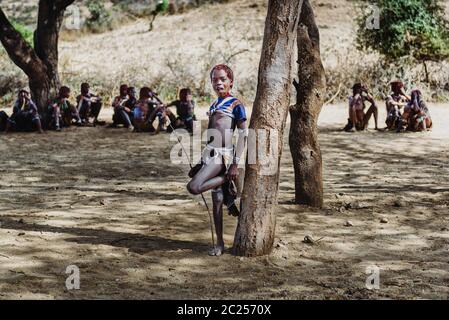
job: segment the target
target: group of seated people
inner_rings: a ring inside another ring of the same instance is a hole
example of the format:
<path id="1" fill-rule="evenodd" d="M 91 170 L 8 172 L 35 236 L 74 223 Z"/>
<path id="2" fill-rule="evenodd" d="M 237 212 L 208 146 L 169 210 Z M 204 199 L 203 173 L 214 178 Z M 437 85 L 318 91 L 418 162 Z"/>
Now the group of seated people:
<path id="1" fill-rule="evenodd" d="M 407 95 L 402 81 L 399 80 L 391 82 L 391 89 L 392 93 L 387 97 L 386 102 L 387 115 L 386 124 L 386 130 L 395 130 L 396 132 L 409 131 L 426 131 L 432 129 L 432 121 L 429 110 L 419 89 L 413 89 L 410 95 Z M 370 118 L 374 115 L 375 129 L 379 131 L 378 124 L 378 108 L 372 96 L 366 86 L 361 83 L 356 83 L 353 87 L 353 95 L 349 97 L 349 117 L 348 122 L 343 130 L 349 132 L 367 130 Z M 365 110 L 367 101 L 370 105 L 366 113 Z"/>
<path id="2" fill-rule="evenodd" d="M 60 131 L 64 127 L 75 125 L 80 126 L 95 125 L 104 125 L 105 121 L 99 121 L 98 118 L 103 105 L 100 97 L 90 92 L 90 87 L 88 83 L 82 83 L 80 93 L 76 100 L 76 106 L 70 102 L 71 89 L 66 86 L 60 88 L 57 96 L 49 105 L 43 114 L 39 113 L 37 107 L 26 90 L 20 90 L 16 101 L 14 105 L 12 115 L 8 116 L 4 111 L 0 111 L 0 131 L 7 133 L 11 131 L 37 131 L 42 134 L 44 129 Z M 137 100 L 136 88 L 121 84 L 120 95 L 114 98 L 112 105 L 114 109 L 113 122 L 109 127 L 117 127 L 122 125 L 131 131 L 159 133 L 161 131 L 171 131 L 178 128 L 184 128 L 191 132 L 193 131 L 193 123 L 196 119 L 194 112 L 195 103 L 190 89 L 186 88 L 180 90 L 179 99 L 165 105 L 149 87 L 142 87 Z M 171 105 L 176 107 L 177 117 L 170 109 Z M 157 118 L 159 120 L 156 130 L 153 125 Z"/>
<path id="3" fill-rule="evenodd" d="M 152 90 L 148 87 L 141 88 L 138 99 L 135 87 L 129 87 L 125 84 L 120 86 L 120 95 L 114 98 L 112 105 L 114 109 L 113 122 L 109 127 L 115 127 L 122 125 L 131 131 L 140 132 L 151 132 L 156 134 L 162 131 L 172 131 L 173 129 L 184 128 L 191 132 L 193 131 L 193 124 L 196 119 L 194 112 L 195 104 L 193 99 L 191 90 L 188 88 L 181 89 L 179 93 L 179 99 L 168 104 L 164 104 Z M 176 109 L 177 117 L 170 109 L 173 105 Z M 159 120 L 156 129 L 153 124 L 157 118 Z"/>

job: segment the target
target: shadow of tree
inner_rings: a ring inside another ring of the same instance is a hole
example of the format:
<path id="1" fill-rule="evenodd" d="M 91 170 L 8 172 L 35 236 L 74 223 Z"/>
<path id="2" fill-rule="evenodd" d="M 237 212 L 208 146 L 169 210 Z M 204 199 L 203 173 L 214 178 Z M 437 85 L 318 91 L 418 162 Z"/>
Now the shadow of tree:
<path id="1" fill-rule="evenodd" d="M 66 241 L 82 244 L 88 244 L 97 245 L 102 244 L 116 247 L 125 248 L 132 252 L 140 254 L 146 254 L 153 251 L 190 250 L 199 253 L 204 253 L 207 248 L 206 244 L 193 241 L 187 241 L 163 238 L 156 236 L 147 236 L 143 235 L 105 230 L 83 228 L 65 227 L 59 227 L 47 225 L 35 224 L 29 224 L 4 217 L 0 217 L 0 225 L 2 229 L 10 229 L 18 231 L 47 232 L 73 235 L 78 237 L 71 237 L 66 239 Z"/>

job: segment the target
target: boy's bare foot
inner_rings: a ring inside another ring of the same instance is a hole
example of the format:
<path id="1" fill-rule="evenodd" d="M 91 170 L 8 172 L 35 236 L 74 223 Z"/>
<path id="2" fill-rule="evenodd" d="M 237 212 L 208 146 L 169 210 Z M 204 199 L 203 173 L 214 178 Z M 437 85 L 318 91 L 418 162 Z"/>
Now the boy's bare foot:
<path id="1" fill-rule="evenodd" d="M 208 253 L 209 256 L 221 256 L 224 252 L 224 246 L 215 246 L 215 247 L 209 250 Z"/>

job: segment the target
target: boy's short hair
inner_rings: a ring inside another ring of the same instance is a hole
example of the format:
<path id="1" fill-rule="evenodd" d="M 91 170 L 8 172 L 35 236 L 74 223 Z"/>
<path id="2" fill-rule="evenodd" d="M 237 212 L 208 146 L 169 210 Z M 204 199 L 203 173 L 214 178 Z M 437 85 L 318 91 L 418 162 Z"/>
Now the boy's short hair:
<path id="1" fill-rule="evenodd" d="M 71 91 L 69 87 L 65 86 L 61 86 L 63 87 L 60 87 L 59 91 L 59 95 L 63 96 L 62 95 L 70 94 Z"/>
<path id="2" fill-rule="evenodd" d="M 234 75 L 232 69 L 228 66 L 224 64 L 219 64 L 215 66 L 214 66 L 211 71 L 210 74 L 211 81 L 212 79 L 213 73 L 217 70 L 224 70 L 228 77 L 232 82 L 233 84 L 234 80 Z M 232 89 L 232 84 L 231 87 Z"/>
<path id="3" fill-rule="evenodd" d="M 180 90 L 179 94 L 180 100 L 185 101 L 187 98 L 187 96 L 192 94 L 190 88 L 184 88 Z"/>
<path id="4" fill-rule="evenodd" d="M 126 93 L 128 89 L 128 85 L 126 84 L 122 84 L 119 89 L 120 92 L 125 92 L 126 90 Z"/>
<path id="5" fill-rule="evenodd" d="M 129 93 L 135 92 L 134 93 L 136 92 L 136 88 L 134 87 L 128 87 L 127 90 L 128 94 Z"/>
<path id="6" fill-rule="evenodd" d="M 422 93 L 420 89 L 416 88 L 414 88 L 413 90 L 412 88 L 411 94 L 412 100 L 414 96 L 418 96 L 416 97 L 420 100 L 422 97 Z"/>
<path id="7" fill-rule="evenodd" d="M 390 84 L 393 91 L 399 90 L 403 88 L 404 88 L 404 83 L 402 81 L 398 80 L 395 80 L 390 83 Z"/>
<path id="8" fill-rule="evenodd" d="M 151 92 L 152 92 L 150 88 L 148 87 L 142 87 L 140 90 L 139 94 L 139 98 L 141 99 L 150 98 L 151 96 Z"/>
<path id="9" fill-rule="evenodd" d="M 357 92 L 362 90 L 363 88 L 363 86 L 361 82 L 357 82 L 359 83 L 355 83 L 352 88 L 353 92 L 353 94 L 354 96 Z"/>

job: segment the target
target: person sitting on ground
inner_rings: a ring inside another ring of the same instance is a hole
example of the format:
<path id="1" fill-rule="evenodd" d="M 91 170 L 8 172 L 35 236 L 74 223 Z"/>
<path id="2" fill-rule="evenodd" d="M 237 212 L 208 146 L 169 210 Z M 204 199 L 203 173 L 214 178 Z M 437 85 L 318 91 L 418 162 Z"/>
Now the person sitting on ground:
<path id="1" fill-rule="evenodd" d="M 388 130 L 397 130 L 398 133 L 403 129 L 404 123 L 403 118 L 401 112 L 401 108 L 405 107 L 410 100 L 410 99 L 405 92 L 404 85 L 402 81 L 399 80 L 391 82 L 391 87 L 392 93 L 387 98 L 386 103 L 387 115 L 386 124 Z"/>
<path id="2" fill-rule="evenodd" d="M 367 130 L 371 117 L 374 116 L 375 130 L 378 130 L 378 107 L 377 107 L 373 97 L 368 91 L 368 89 L 361 83 L 356 83 L 353 87 L 353 95 L 349 99 L 349 116 L 348 123 L 344 129 L 345 131 L 349 132 L 353 132 L 356 130 Z M 366 113 L 364 111 L 366 107 L 365 102 L 368 101 L 371 105 Z"/>
<path id="3" fill-rule="evenodd" d="M 8 121 L 9 118 L 6 112 L 2 111 L 0 111 L 0 132 L 3 132 L 6 128 Z"/>
<path id="4" fill-rule="evenodd" d="M 89 124 L 89 117 L 94 118 L 93 122 L 94 126 L 97 125 L 102 125 L 105 123 L 98 121 L 98 117 L 100 113 L 102 107 L 102 103 L 101 98 L 97 95 L 90 93 L 90 85 L 87 83 L 81 83 L 81 94 L 76 98 L 78 111 L 83 122 L 84 123 Z"/>
<path id="5" fill-rule="evenodd" d="M 154 110 L 154 106 L 151 100 L 151 89 L 147 87 L 142 87 L 139 94 L 139 99 L 136 103 L 135 107 L 133 111 L 133 121 L 135 132 L 147 132 L 154 131 L 154 128 L 150 125 L 149 120 L 150 112 Z"/>
<path id="6" fill-rule="evenodd" d="M 173 124 L 174 129 L 183 128 L 187 129 L 191 134 L 193 131 L 193 124 L 195 120 L 196 122 L 196 117 L 194 113 L 195 104 L 190 88 L 184 88 L 180 90 L 179 96 L 179 100 L 174 101 L 167 105 L 167 107 L 175 106 L 176 108 L 177 117 L 175 121 L 172 121 L 172 126 Z"/>
<path id="7" fill-rule="evenodd" d="M 411 100 L 404 109 L 403 118 L 407 125 L 407 130 L 412 131 L 425 131 L 430 130 L 433 124 L 428 107 L 424 100 L 423 100 L 421 91 L 418 89 L 414 89 L 411 93 Z"/>
<path id="8" fill-rule="evenodd" d="M 137 99 L 137 92 L 135 87 L 129 87 L 127 92 L 128 94 L 128 100 L 124 103 L 125 109 L 126 110 L 130 110 L 130 112 L 127 112 L 127 114 L 131 122 L 131 124 L 133 124 L 134 110 L 136 106 L 138 100 Z M 130 130 L 132 129 L 130 128 L 129 128 Z"/>
<path id="9" fill-rule="evenodd" d="M 152 111 L 151 112 L 148 120 L 152 128 L 154 129 L 153 124 L 157 117 L 158 121 L 158 125 L 156 129 L 150 131 L 154 134 L 158 134 L 161 131 L 166 131 L 170 123 L 175 121 L 176 119 L 174 115 L 160 99 L 158 98 L 156 93 L 151 89 L 151 97 L 150 101 L 152 105 L 151 106 Z"/>
<path id="10" fill-rule="evenodd" d="M 47 124 L 49 128 L 53 128 L 57 131 L 60 131 L 62 127 L 69 127 L 73 122 L 78 126 L 82 126 L 82 122 L 78 110 L 75 106 L 71 104 L 69 100 L 71 91 L 69 87 L 63 85 L 59 90 L 58 97 L 52 101 L 48 108 L 48 119 Z"/>
<path id="11" fill-rule="evenodd" d="M 7 133 L 12 130 L 17 131 L 29 131 L 38 130 L 39 133 L 43 133 L 40 115 L 39 115 L 37 106 L 31 99 L 29 92 L 25 90 L 19 90 L 18 97 L 14 105 L 12 114 L 9 118 L 6 124 L 5 133 Z"/>
<path id="12" fill-rule="evenodd" d="M 130 91 L 128 85 L 124 84 L 120 86 L 120 95 L 114 98 L 112 105 L 113 109 L 114 107 L 113 124 L 109 127 L 116 127 L 121 124 L 122 124 L 131 131 L 135 130 L 132 124 L 133 109 L 131 109 L 132 105 L 132 97 L 128 96 L 130 92 L 135 94 L 135 90 Z M 131 104 L 126 102 L 131 99 Z M 130 88 L 133 89 L 133 87 Z"/>

